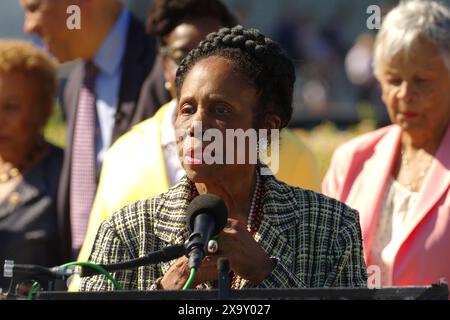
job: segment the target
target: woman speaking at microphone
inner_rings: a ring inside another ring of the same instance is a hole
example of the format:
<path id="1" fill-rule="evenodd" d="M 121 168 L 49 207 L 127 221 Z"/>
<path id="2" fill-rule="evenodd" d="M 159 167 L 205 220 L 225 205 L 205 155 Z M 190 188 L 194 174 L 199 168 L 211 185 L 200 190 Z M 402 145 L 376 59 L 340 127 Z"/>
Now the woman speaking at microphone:
<path id="1" fill-rule="evenodd" d="M 216 252 L 205 258 L 191 287 L 212 288 L 218 277 L 216 264 L 219 257 L 227 257 L 230 262 L 233 288 L 355 287 L 366 287 L 367 275 L 363 255 L 358 213 L 340 202 L 311 191 L 289 186 L 266 174 L 268 168 L 250 160 L 250 154 L 264 147 L 246 140 L 244 161 L 232 161 L 242 149 L 225 138 L 230 131 L 259 132 L 263 129 L 272 131 L 284 128 L 291 118 L 293 86 L 295 79 L 294 66 L 276 43 L 255 30 L 237 26 L 231 29 L 225 28 L 210 35 L 182 61 L 176 76 L 178 106 L 175 125 L 178 151 L 186 176 L 167 192 L 133 204 L 121 209 L 101 225 L 89 261 L 100 264 L 111 264 L 137 258 L 171 245 L 184 243 L 189 236 L 186 220 L 186 209 L 197 195 L 211 193 L 223 198 L 228 212 L 228 223 L 218 237 Z M 177 260 L 113 273 L 113 277 L 127 290 L 180 290 L 189 278 L 188 258 L 182 257 Z M 99 275 L 82 279 L 80 290 L 113 290 L 113 284 L 105 277 Z M 204 139 L 208 132 L 222 133 L 225 146 L 210 153 L 216 161 L 205 161 L 206 151 L 220 139 Z M 265 144 L 278 143 L 270 140 Z"/>

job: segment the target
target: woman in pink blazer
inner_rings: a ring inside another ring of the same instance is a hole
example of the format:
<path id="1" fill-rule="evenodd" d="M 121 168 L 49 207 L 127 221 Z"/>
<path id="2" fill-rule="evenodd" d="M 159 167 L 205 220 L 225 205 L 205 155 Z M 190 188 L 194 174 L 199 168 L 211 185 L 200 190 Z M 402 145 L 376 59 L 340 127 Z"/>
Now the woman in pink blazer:
<path id="1" fill-rule="evenodd" d="M 346 203 L 359 211 L 364 243 L 365 257 L 369 274 L 369 286 L 414 285 L 427 285 L 438 282 L 441 277 L 450 278 L 450 70 L 450 9 L 434 1 L 413 0 L 401 3 L 386 16 L 375 43 L 374 70 L 382 90 L 382 96 L 393 125 L 378 130 L 353 139 L 336 150 L 329 169 L 323 182 L 323 193 Z"/>

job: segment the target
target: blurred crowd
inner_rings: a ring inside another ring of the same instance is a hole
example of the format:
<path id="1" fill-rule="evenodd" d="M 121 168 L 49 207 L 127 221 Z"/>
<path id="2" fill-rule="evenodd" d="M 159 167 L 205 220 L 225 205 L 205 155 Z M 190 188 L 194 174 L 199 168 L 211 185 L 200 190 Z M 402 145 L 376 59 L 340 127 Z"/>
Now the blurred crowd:
<path id="1" fill-rule="evenodd" d="M 381 101 L 379 88 L 373 75 L 372 64 L 372 57 L 373 45 L 377 30 L 369 30 L 366 26 L 360 27 L 361 32 L 352 43 L 347 34 L 345 19 L 354 19 L 348 12 L 352 12 L 351 3 L 345 4 L 341 3 L 340 7 L 324 22 L 317 18 L 315 12 L 300 9 L 292 4 L 284 9 L 282 15 L 278 18 L 273 30 L 274 38 L 282 44 L 295 62 L 297 69 L 297 80 L 294 104 L 296 109 L 291 126 L 311 128 L 325 121 L 331 121 L 340 128 L 346 128 L 368 117 L 379 127 L 386 126 L 389 122 L 388 116 Z M 380 9 L 380 14 L 384 15 L 397 2 L 393 1 L 382 1 L 377 5 Z M 360 110 L 365 107 L 370 110 Z"/>

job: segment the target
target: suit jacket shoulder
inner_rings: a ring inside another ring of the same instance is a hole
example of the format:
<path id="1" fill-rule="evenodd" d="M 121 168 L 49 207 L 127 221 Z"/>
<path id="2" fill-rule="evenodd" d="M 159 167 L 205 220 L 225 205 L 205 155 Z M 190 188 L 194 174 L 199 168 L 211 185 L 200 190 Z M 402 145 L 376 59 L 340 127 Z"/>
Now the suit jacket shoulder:
<path id="1" fill-rule="evenodd" d="M 337 148 L 334 155 L 339 156 L 344 155 L 348 157 L 350 153 L 352 155 L 360 153 L 367 153 L 367 151 L 372 151 L 380 140 L 387 134 L 393 130 L 394 130 L 398 127 L 395 125 L 391 125 L 386 127 L 381 128 L 374 131 L 368 132 L 356 137 L 351 139 Z"/>
<path id="2" fill-rule="evenodd" d="M 386 137 L 398 131 L 399 127 L 395 125 L 391 125 L 371 132 L 366 133 L 352 139 L 338 147 L 333 154 L 328 170 L 322 182 L 322 192 L 344 202 L 350 191 L 351 185 L 346 181 L 354 181 L 363 168 L 365 162 L 373 156 L 379 143 Z"/>

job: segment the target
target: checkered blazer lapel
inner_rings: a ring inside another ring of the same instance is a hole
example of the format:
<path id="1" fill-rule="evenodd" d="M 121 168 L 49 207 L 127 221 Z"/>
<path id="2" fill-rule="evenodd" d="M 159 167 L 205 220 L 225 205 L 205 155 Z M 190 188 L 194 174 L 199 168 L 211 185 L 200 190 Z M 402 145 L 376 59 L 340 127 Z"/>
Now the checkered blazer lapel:
<path id="1" fill-rule="evenodd" d="M 287 267 L 291 270 L 294 270 L 293 261 L 294 263 L 294 253 L 289 239 L 295 238 L 295 233 L 298 222 L 296 218 L 296 213 L 295 196 L 291 189 L 286 185 L 278 183 L 273 176 L 265 176 L 265 182 L 264 186 L 266 191 L 263 200 L 263 215 L 260 227 L 255 235 L 255 239 L 261 246 L 268 256 L 285 262 Z M 251 287 L 249 281 L 244 279 L 241 283 L 241 288 L 246 287 Z"/>
<path id="2" fill-rule="evenodd" d="M 153 204 L 154 210 L 152 210 L 154 225 L 154 236 L 170 245 L 177 244 L 183 244 L 189 236 L 189 231 L 186 225 L 186 211 L 191 199 L 191 183 L 185 176 L 179 183 L 161 196 L 158 204 Z M 173 260 L 159 265 L 163 274 L 165 274 L 176 260 Z M 156 202 L 158 197 L 154 197 L 154 198 Z"/>

